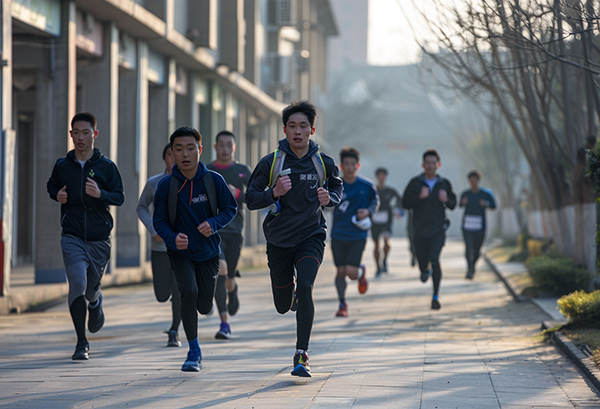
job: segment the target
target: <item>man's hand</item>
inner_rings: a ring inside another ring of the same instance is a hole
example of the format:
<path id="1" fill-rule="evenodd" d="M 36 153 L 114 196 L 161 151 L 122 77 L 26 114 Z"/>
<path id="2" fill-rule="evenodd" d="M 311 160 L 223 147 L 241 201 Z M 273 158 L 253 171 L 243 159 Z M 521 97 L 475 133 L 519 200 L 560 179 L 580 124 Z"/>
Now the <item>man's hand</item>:
<path id="1" fill-rule="evenodd" d="M 444 190 L 442 188 L 439 192 L 439 196 L 438 197 L 441 203 L 446 203 L 448 199 L 447 194 L 448 193 Z"/>
<path id="2" fill-rule="evenodd" d="M 154 239 L 159 242 L 163 242 L 163 239 L 157 234 L 158 235 L 154 236 Z"/>
<path id="3" fill-rule="evenodd" d="M 330 198 L 328 190 L 320 186 L 317 190 L 318 199 L 321 205 L 323 206 L 327 206 L 330 202 Z"/>
<path id="4" fill-rule="evenodd" d="M 370 215 L 370 211 L 368 209 L 360 208 L 362 209 L 358 209 L 357 214 L 356 213 L 358 222 L 359 221 L 363 219 L 364 219 Z"/>
<path id="5" fill-rule="evenodd" d="M 89 177 L 88 176 L 85 188 L 86 194 L 97 199 L 100 198 L 101 192 L 97 184 L 94 180 Z"/>
<path id="6" fill-rule="evenodd" d="M 279 196 L 283 196 L 291 189 L 292 185 L 290 177 L 287 175 L 279 177 L 275 186 L 273 189 L 273 195 L 276 200 Z"/>
<path id="7" fill-rule="evenodd" d="M 419 196 L 420 199 L 423 200 L 430 196 L 429 195 L 430 192 L 428 187 L 427 186 L 423 186 L 421 189 Z"/>
<path id="8" fill-rule="evenodd" d="M 57 201 L 62 204 L 66 204 L 68 196 L 66 190 L 66 185 L 62 187 L 57 194 Z"/>
<path id="9" fill-rule="evenodd" d="M 480 199 L 479 203 L 480 207 L 484 208 L 487 207 L 487 203 L 484 199 Z"/>
<path id="10" fill-rule="evenodd" d="M 206 237 L 210 237 L 213 233 L 212 228 L 210 225 L 207 221 L 204 221 L 197 227 L 198 231 Z"/>
<path id="11" fill-rule="evenodd" d="M 468 203 L 468 198 L 465 196 L 461 201 L 461 205 L 464 206 L 466 206 Z"/>
<path id="12" fill-rule="evenodd" d="M 178 250 L 184 250 L 188 248 L 188 236 L 182 233 L 179 233 L 176 238 L 176 246 Z"/>
<path id="13" fill-rule="evenodd" d="M 228 184 L 228 186 L 233 196 L 236 197 L 237 193 L 237 188 L 231 184 Z"/>

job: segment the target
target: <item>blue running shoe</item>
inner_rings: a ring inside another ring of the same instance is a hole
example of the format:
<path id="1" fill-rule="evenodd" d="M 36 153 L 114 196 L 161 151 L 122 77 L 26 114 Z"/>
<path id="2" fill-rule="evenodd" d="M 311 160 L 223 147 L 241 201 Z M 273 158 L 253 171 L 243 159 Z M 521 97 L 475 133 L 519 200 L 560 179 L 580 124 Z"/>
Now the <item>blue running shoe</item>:
<path id="1" fill-rule="evenodd" d="M 296 353 L 294 356 L 294 368 L 291 374 L 295 376 L 304 377 L 311 377 L 310 370 L 307 353 Z"/>
<path id="2" fill-rule="evenodd" d="M 186 360 L 183 365 L 181 369 L 182 371 L 191 372 L 197 372 L 203 368 L 201 350 L 189 350 Z"/>

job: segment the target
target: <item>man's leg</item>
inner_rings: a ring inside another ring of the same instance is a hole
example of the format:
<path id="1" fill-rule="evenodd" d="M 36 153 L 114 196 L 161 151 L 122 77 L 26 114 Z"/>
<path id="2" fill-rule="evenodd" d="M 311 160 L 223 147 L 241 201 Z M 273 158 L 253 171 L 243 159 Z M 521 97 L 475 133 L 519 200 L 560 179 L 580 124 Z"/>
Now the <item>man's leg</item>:
<path id="1" fill-rule="evenodd" d="M 414 245 L 415 254 L 419 267 L 420 273 L 420 277 L 421 281 L 425 283 L 428 279 L 430 274 L 430 239 L 426 237 L 415 236 L 412 241 Z"/>
<path id="2" fill-rule="evenodd" d="M 376 263 L 376 276 L 379 276 L 381 272 L 380 256 L 381 256 L 380 248 L 379 244 L 380 230 L 377 225 L 373 225 L 371 229 L 371 233 L 373 241 L 374 246 L 373 255 L 374 258 Z"/>
<path id="3" fill-rule="evenodd" d="M 153 285 L 155 296 L 158 302 L 165 302 L 171 299 L 172 321 L 172 325 L 167 332 L 168 336 L 168 341 L 167 346 L 180 346 L 177 331 L 181 320 L 180 303 L 180 296 L 176 281 L 171 266 L 168 254 L 165 252 L 151 251 L 151 262 L 153 278 Z"/>
<path id="4" fill-rule="evenodd" d="M 382 267 L 382 272 L 386 273 L 388 272 L 387 261 L 388 256 L 391 249 L 390 239 L 391 237 L 391 228 L 388 227 L 383 231 L 382 235 L 384 244 L 383 247 L 383 254 L 384 252 Z"/>
<path id="5" fill-rule="evenodd" d="M 215 299 L 221 322 L 219 331 L 216 333 L 215 338 L 227 340 L 230 335 L 230 330 L 228 322 L 227 299 L 227 292 L 225 284 L 227 276 L 228 268 L 225 258 L 225 251 L 226 245 L 223 245 L 224 241 L 222 241 L 221 252 L 219 260 L 219 270 L 215 294 Z"/>
<path id="6" fill-rule="evenodd" d="M 290 309 L 292 305 L 294 292 L 294 264 L 292 248 L 283 248 L 267 243 L 267 251 L 268 265 L 270 272 L 272 287 L 273 298 L 274 304 L 278 313 L 283 314 L 287 313 Z"/>
<path id="7" fill-rule="evenodd" d="M 227 274 L 227 278 L 225 282 L 225 286 L 227 290 L 228 300 L 227 306 L 229 315 L 234 316 L 238 311 L 240 305 L 238 295 L 238 286 L 236 282 L 236 276 L 239 277 L 239 273 L 237 269 L 240 256 L 243 245 L 243 236 L 240 234 L 229 234 L 223 235 L 227 240 L 227 248 L 225 252 L 225 256 L 228 269 Z"/>
<path id="8" fill-rule="evenodd" d="M 475 266 L 481 254 L 481 248 L 485 238 L 485 231 L 481 231 L 483 232 L 477 232 L 474 234 L 473 257 L 473 273 L 475 273 Z"/>
<path id="9" fill-rule="evenodd" d="M 467 263 L 467 270 L 466 279 L 472 279 L 474 274 L 474 233 L 472 232 L 463 230 L 463 236 L 465 244 L 465 255 Z"/>
<path id="10" fill-rule="evenodd" d="M 441 307 L 441 303 L 439 300 L 439 290 L 442 278 L 442 274 L 440 262 L 439 258 L 440 258 L 441 251 L 445 243 L 445 232 L 442 232 L 431 238 L 430 256 L 430 260 L 432 268 L 433 292 L 432 309 L 438 309 Z"/>

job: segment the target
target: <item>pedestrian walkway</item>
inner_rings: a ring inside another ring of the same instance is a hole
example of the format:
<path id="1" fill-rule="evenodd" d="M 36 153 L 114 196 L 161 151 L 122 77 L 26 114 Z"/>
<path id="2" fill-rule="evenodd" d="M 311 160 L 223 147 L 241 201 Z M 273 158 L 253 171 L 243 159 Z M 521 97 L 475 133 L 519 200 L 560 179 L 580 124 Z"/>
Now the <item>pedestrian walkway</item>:
<path id="1" fill-rule="evenodd" d="M 546 315 L 530 302 L 516 303 L 483 261 L 473 282 L 464 279 L 466 266 L 461 242 L 449 242 L 441 258 L 444 275 L 441 288 L 442 310 L 430 310 L 431 283 L 421 284 L 417 269 L 410 267 L 405 240 L 394 239 L 389 273 L 375 280 L 370 246 L 364 254 L 371 283 L 366 295 L 359 295 L 355 285 L 347 288 L 349 318 L 334 318 L 338 303 L 334 286 L 334 270 L 329 249 L 315 285 L 316 318 L 309 352 L 313 378 L 297 378 L 290 376 L 295 339 L 295 315 L 279 316 L 273 306 L 268 274 L 265 269 L 245 270 L 240 281 L 241 310 L 231 321 L 233 335 L 231 341 L 218 341 L 213 338 L 220 319 L 215 315 L 200 318 L 199 333 L 205 368 L 197 374 L 179 371 L 186 354 L 186 348 L 165 348 L 166 336 L 160 332 L 170 323 L 170 307 L 156 303 L 150 285 L 107 289 L 103 294 L 107 324 L 101 332 L 90 335 L 90 361 L 73 363 L 70 359 L 75 343 L 66 303 L 43 312 L 0 317 L 0 408 L 114 408 L 118 407 L 169 408 L 407 408 L 411 409 L 448 408 L 600 408 L 600 397 L 569 360 L 536 336 Z"/>

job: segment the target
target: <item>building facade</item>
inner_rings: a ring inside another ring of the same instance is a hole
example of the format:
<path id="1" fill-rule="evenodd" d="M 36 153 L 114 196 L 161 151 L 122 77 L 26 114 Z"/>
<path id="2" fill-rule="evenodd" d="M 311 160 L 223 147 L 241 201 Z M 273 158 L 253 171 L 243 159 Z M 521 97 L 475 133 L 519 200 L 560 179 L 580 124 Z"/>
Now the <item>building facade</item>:
<path id="1" fill-rule="evenodd" d="M 46 182 L 57 158 L 63 157 L 70 148 L 70 120 L 77 111 L 90 111 L 97 117 L 99 133 L 95 146 L 118 165 L 123 178 L 126 199 L 123 206 L 111 209 L 115 220 L 112 238 L 112 255 L 108 272 L 113 282 L 124 282 L 132 274 L 149 274 L 147 234 L 135 213 L 138 198 L 148 178 L 164 169 L 161 152 L 171 132 L 181 125 L 194 126 L 203 136 L 204 150 L 201 161 L 212 161 L 214 136 L 219 130 L 228 129 L 238 136 L 237 160 L 254 166 L 262 156 L 273 150 L 281 136 L 281 109 L 292 100 L 309 99 L 318 104 L 326 88 L 327 38 L 336 34 L 336 28 L 328 0 L 2 0 L 1 59 L 1 156 L 0 201 L 2 212 L 2 242 L 0 248 L 0 296 L 10 294 L 11 267 L 33 266 L 36 283 L 64 282 L 65 278 L 60 242 L 59 204 L 50 200 L 46 191 Z M 261 215 L 247 213 L 246 244 L 262 242 Z"/>

